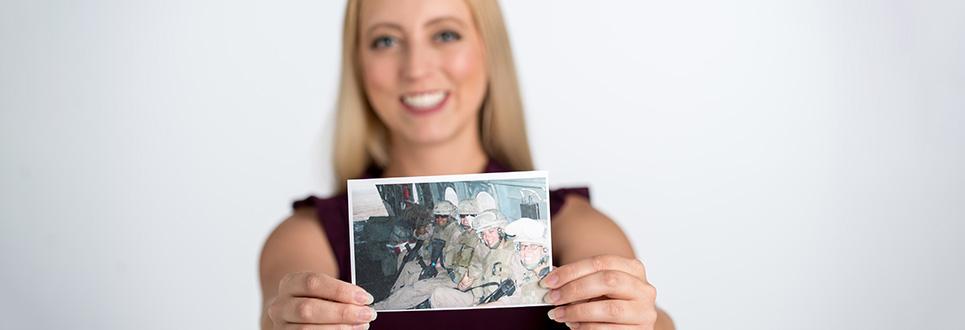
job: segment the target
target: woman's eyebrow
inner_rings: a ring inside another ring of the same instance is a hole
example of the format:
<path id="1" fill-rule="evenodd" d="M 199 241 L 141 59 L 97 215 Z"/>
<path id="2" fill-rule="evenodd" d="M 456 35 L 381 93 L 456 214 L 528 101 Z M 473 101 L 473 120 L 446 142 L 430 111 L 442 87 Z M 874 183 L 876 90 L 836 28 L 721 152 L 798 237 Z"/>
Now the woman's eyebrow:
<path id="1" fill-rule="evenodd" d="M 380 22 L 372 25 L 366 30 L 366 35 L 371 35 L 375 29 L 382 27 L 397 30 L 401 32 L 404 31 L 401 25 L 394 23 L 384 22 Z"/>
<path id="2" fill-rule="evenodd" d="M 455 23 L 461 27 L 465 28 L 466 26 L 465 22 L 453 16 L 440 16 L 442 17 L 437 17 L 430 20 L 426 23 L 425 22 L 425 26 L 429 26 L 443 22 L 448 21 Z"/>
<path id="3" fill-rule="evenodd" d="M 466 27 L 466 23 L 464 21 L 453 16 L 442 16 L 431 19 L 424 24 L 426 26 L 430 26 L 441 23 L 446 22 L 452 22 L 464 28 Z M 399 24 L 390 22 L 379 22 L 371 25 L 366 29 L 366 34 L 371 35 L 375 29 L 380 28 L 387 28 L 395 30 L 402 32 L 404 31 L 403 27 Z"/>

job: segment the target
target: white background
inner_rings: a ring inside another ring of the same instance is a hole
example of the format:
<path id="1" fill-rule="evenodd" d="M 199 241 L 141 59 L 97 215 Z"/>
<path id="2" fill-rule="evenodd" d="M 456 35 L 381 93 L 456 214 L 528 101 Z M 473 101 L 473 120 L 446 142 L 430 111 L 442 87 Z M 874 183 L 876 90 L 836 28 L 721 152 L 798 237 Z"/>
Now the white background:
<path id="1" fill-rule="evenodd" d="M 617 220 L 630 235 L 666 308 L 682 329 L 961 329 L 965 271 L 965 10 L 963 1 L 625 1 L 503 1 L 523 85 L 531 141 L 539 169 L 549 171 L 554 185 L 591 185 L 594 204 Z M 256 269 L 261 244 L 271 229 L 289 213 L 289 202 L 310 193 L 326 194 L 331 186 L 329 154 L 343 1 L 88 0 L 70 1 L 3 0 L 0 9 L 0 329 L 255 329 L 261 308 Z"/>

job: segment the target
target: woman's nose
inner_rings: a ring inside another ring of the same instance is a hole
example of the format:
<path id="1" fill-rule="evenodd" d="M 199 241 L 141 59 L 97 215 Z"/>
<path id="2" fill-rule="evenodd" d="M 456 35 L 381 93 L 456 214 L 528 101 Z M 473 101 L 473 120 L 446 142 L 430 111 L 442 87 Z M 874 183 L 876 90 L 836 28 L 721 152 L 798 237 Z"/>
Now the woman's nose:
<path id="1" fill-rule="evenodd" d="M 434 69 L 435 63 L 434 55 L 431 49 L 427 47 L 418 45 L 407 48 L 406 56 L 407 56 L 403 66 L 403 78 L 408 81 L 418 81 L 430 76 Z"/>

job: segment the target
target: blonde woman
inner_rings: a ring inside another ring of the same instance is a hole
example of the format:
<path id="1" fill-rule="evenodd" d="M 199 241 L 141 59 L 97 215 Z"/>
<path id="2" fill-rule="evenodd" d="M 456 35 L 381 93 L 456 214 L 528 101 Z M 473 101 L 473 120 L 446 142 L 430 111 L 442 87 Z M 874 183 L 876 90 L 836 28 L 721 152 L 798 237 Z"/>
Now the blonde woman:
<path id="1" fill-rule="evenodd" d="M 344 180 L 354 178 L 457 174 L 534 169 L 526 136 L 519 90 L 505 26 L 496 0 L 349 0 L 346 8 L 342 50 L 342 66 L 334 154 L 338 187 L 344 191 Z M 347 203 L 345 191 L 326 199 L 312 197 L 295 203 L 293 214 L 276 228 L 261 251 L 260 274 L 265 308 L 262 317 L 263 329 L 364 329 L 369 327 L 411 329 L 449 328 L 526 329 L 564 327 L 584 329 L 673 329 L 670 319 L 655 306 L 655 291 L 623 232 L 615 223 L 590 205 L 587 190 L 553 190 L 551 197 L 555 269 L 540 284 L 551 289 L 543 300 L 556 306 L 451 311 L 436 313 L 384 313 L 378 316 L 367 306 L 374 298 L 359 287 L 349 283 Z"/>

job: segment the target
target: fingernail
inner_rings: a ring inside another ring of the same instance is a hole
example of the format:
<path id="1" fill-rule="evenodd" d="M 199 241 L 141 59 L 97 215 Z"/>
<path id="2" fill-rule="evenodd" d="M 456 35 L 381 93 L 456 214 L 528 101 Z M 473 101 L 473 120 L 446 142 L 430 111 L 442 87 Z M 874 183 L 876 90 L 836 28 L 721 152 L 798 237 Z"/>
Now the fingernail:
<path id="1" fill-rule="evenodd" d="M 375 319 L 377 315 L 374 309 L 370 308 L 363 308 L 365 309 L 359 311 L 358 314 L 358 319 L 364 322 L 370 322 Z"/>
<path id="2" fill-rule="evenodd" d="M 549 318 L 555 321 L 557 321 L 563 317 L 564 316 L 564 312 L 563 308 L 555 308 L 551 310 L 548 313 Z"/>
<path id="3" fill-rule="evenodd" d="M 560 296 L 560 292 L 557 290 L 551 290 L 545 297 L 546 302 L 552 304 L 559 300 Z"/>
<path id="4" fill-rule="evenodd" d="M 354 326 L 353 329 L 356 330 L 366 330 L 369 328 L 369 324 L 367 323 L 363 324 L 359 324 Z"/>
<path id="5" fill-rule="evenodd" d="M 579 323 L 572 323 L 568 322 L 564 324 L 571 329 L 575 329 L 579 327 Z"/>
<path id="6" fill-rule="evenodd" d="M 355 294 L 355 298 L 358 303 L 360 304 L 367 305 L 372 303 L 374 299 L 369 293 L 362 291 L 360 291 Z"/>
<path id="7" fill-rule="evenodd" d="M 551 287 L 557 283 L 558 279 L 558 277 L 554 274 L 552 274 L 545 278 L 541 283 L 541 284 L 544 288 L 548 288 Z"/>

